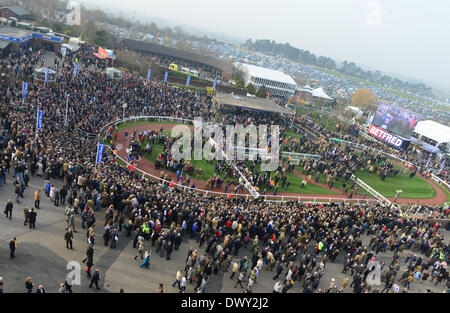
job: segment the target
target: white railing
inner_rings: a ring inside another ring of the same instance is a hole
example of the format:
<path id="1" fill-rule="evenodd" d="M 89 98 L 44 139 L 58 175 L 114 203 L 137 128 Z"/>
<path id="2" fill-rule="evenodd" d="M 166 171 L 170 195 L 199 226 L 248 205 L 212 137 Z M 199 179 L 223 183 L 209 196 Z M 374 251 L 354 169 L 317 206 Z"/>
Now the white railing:
<path id="1" fill-rule="evenodd" d="M 350 199 L 330 197 L 321 197 L 304 195 L 300 196 L 282 195 L 260 195 L 260 198 L 262 198 L 266 201 L 270 201 L 272 199 L 283 201 L 308 201 L 314 203 L 330 203 L 334 202 L 355 203 L 373 203 L 378 201 L 375 199 L 364 199 L 360 198 Z M 159 182 L 163 184 L 169 184 L 172 182 L 174 186 L 184 190 L 191 190 L 189 191 L 204 193 L 206 196 L 210 194 L 224 197 L 232 195 L 234 197 L 244 197 L 248 199 L 253 196 L 251 194 L 247 194 L 239 193 L 235 194 L 231 192 L 227 193 L 188 187 L 156 176 L 146 172 L 134 166 L 134 170 L 141 173 L 145 179 L 150 178 Z M 112 151 L 111 147 L 107 146 L 108 150 L 111 151 L 115 158 L 118 159 L 128 167 L 132 164 L 128 162 L 121 157 L 117 154 Z"/>
<path id="2" fill-rule="evenodd" d="M 290 104 L 294 107 L 319 113 L 323 113 L 327 114 L 332 115 L 349 124 L 353 124 L 353 122 L 335 113 L 317 109 L 315 108 L 307 107 L 296 105 Z M 353 143 L 353 144 L 365 147 L 366 150 L 372 150 L 383 154 L 404 164 L 408 164 L 410 166 L 415 164 L 389 153 L 373 148 L 368 147 L 364 145 Z M 450 184 L 438 177 L 431 173 L 432 178 L 440 185 L 450 192 Z M 364 124 L 360 126 L 366 131 L 362 132 L 358 132 L 358 134 L 367 139 L 379 143 L 376 139 L 368 135 L 368 128 Z"/>
<path id="3" fill-rule="evenodd" d="M 217 149 L 220 149 L 221 156 L 224 158 L 228 165 L 232 166 L 232 167 L 237 173 L 239 177 L 239 180 L 241 180 L 244 182 L 244 186 L 256 200 L 260 195 L 255 189 L 252 185 L 236 166 L 231 158 L 226 154 L 224 150 L 220 148 L 216 141 L 210 137 L 209 142 L 209 143 Z"/>
<path id="4" fill-rule="evenodd" d="M 365 190 L 368 192 L 382 203 L 387 205 L 390 206 L 392 205 L 392 202 L 387 199 L 374 189 L 363 181 L 355 176 L 356 175 L 352 174 L 351 179 L 354 181 Z"/>
<path id="5" fill-rule="evenodd" d="M 376 199 L 369 199 L 357 198 L 351 199 L 331 197 L 323 197 L 303 195 L 302 196 L 280 195 L 260 195 L 260 198 L 264 199 L 264 201 L 269 201 L 274 199 L 278 201 L 307 201 L 313 203 L 330 203 L 334 202 L 355 203 L 374 203 L 379 201 Z M 154 120 L 175 122 L 188 123 L 193 123 L 193 120 L 162 116 L 133 116 L 114 120 L 102 127 L 97 138 L 101 141 L 107 137 L 102 135 L 112 126 L 114 126 L 129 122 L 136 122 L 142 120 Z M 238 194 L 231 193 L 227 193 L 188 187 L 174 182 L 171 183 L 184 190 L 191 190 L 189 191 L 204 193 L 206 196 L 210 194 L 212 195 L 223 196 L 244 197 L 248 199 L 253 196 L 251 194 L 237 193 Z M 134 166 L 134 170 L 142 174 L 144 178 L 148 179 L 149 178 L 164 184 L 169 184 L 172 182 L 146 172 Z M 119 160 L 128 167 L 132 164 L 113 152 L 110 146 L 107 146 L 108 150 L 111 151 L 115 158 Z"/>
<path id="6" fill-rule="evenodd" d="M 300 153 L 294 152 L 282 151 L 282 157 L 286 157 L 287 158 L 292 157 L 292 159 L 303 160 L 309 159 L 313 159 L 318 160 L 316 159 L 321 159 L 321 155 L 316 154 Z"/>

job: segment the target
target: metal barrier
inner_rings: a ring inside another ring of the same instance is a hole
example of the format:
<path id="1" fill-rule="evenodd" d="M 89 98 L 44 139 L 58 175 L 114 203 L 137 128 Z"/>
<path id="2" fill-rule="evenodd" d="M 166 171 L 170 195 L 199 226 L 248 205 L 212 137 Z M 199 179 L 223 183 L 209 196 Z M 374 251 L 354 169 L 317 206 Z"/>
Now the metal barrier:
<path id="1" fill-rule="evenodd" d="M 316 154 L 300 153 L 284 151 L 282 151 L 282 157 L 288 157 L 286 158 L 292 157 L 292 159 L 300 160 L 312 159 L 316 160 L 321 159 L 321 155 Z"/>
<path id="2" fill-rule="evenodd" d="M 388 204 L 386 205 L 391 206 L 392 204 L 393 203 L 379 193 L 374 189 L 363 181 L 355 176 L 356 175 L 352 174 L 351 179 L 354 181 L 365 190 L 375 197 L 377 199 L 383 204 Z"/>
<path id="3" fill-rule="evenodd" d="M 322 197 L 302 195 L 303 196 L 275 195 L 260 195 L 260 198 L 264 199 L 264 201 L 269 201 L 274 199 L 278 201 L 307 201 L 313 203 L 327 203 L 336 202 L 366 204 L 379 202 L 377 199 L 366 199 L 360 198 L 350 199 L 330 197 Z M 102 127 L 97 138 L 101 141 L 105 140 L 108 128 L 129 122 L 136 122 L 142 120 L 154 120 L 175 122 L 188 123 L 193 123 L 193 120 L 169 117 L 161 116 L 139 116 L 135 117 L 130 117 L 114 120 Z M 210 195 L 214 195 L 226 197 L 228 196 L 250 198 L 253 194 L 240 194 L 226 193 L 207 190 L 197 188 L 193 188 L 176 183 L 172 181 L 165 180 L 161 178 L 146 172 L 134 166 L 134 170 L 140 173 L 146 179 L 151 179 L 159 182 L 163 184 L 170 184 L 171 182 L 180 189 L 203 193 L 207 196 Z M 121 163 L 126 164 L 126 167 L 132 165 L 114 152 L 108 144 L 107 146 L 109 152 L 110 150 L 116 160 L 119 159 Z M 212 123 L 204 123 L 207 124 L 214 124 Z"/>
<path id="4" fill-rule="evenodd" d="M 346 119 L 343 117 L 335 113 L 308 107 L 301 106 L 290 104 L 288 106 L 305 110 L 332 115 L 345 122 L 349 124 L 353 124 L 354 122 Z M 357 144 L 353 144 L 361 146 L 360 149 L 372 150 L 385 155 L 392 159 L 399 161 L 403 164 L 407 164 L 410 166 L 415 164 L 389 153 L 373 148 L 368 147 L 364 145 Z M 431 173 L 433 180 L 440 185 L 450 192 L 450 184 Z M 378 141 L 372 137 L 368 135 L 368 126 L 360 124 L 360 126 L 366 131 L 358 134 L 367 139 L 378 143 Z"/>

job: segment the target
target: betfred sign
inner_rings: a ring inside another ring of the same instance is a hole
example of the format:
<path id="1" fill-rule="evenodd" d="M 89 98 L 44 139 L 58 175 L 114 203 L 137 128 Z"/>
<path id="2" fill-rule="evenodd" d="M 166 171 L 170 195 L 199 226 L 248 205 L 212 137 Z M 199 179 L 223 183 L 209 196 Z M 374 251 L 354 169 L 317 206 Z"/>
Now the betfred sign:
<path id="1" fill-rule="evenodd" d="M 369 128 L 369 134 L 370 134 L 375 137 L 398 148 L 402 147 L 403 141 L 403 140 L 392 134 L 384 130 L 373 125 Z"/>

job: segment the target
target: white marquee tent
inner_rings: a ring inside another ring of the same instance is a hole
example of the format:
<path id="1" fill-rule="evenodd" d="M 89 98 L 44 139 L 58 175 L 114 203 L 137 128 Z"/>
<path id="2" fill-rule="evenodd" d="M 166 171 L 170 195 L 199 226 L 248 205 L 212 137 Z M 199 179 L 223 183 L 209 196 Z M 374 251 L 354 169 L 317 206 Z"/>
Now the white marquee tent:
<path id="1" fill-rule="evenodd" d="M 333 99 L 327 95 L 321 87 L 320 87 L 316 89 L 315 89 L 311 92 L 313 97 L 315 97 L 331 100 Z"/>
<path id="2" fill-rule="evenodd" d="M 439 143 L 446 143 L 450 142 L 450 127 L 436 122 L 431 120 L 427 120 L 423 121 L 419 121 L 413 132 L 428 138 L 434 140 Z"/>

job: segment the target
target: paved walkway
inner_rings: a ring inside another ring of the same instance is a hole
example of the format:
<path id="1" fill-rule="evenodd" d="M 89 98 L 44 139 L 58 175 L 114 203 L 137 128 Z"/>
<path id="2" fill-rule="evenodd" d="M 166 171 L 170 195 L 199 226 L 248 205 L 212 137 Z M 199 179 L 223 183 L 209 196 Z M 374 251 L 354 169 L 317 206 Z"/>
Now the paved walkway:
<path id="1" fill-rule="evenodd" d="M 2 214 L 0 218 L 0 275 L 3 279 L 5 292 L 25 292 L 24 281 L 27 276 L 31 276 L 36 286 L 42 283 L 48 292 L 57 292 L 59 285 L 72 268 L 66 269 L 69 261 L 79 262 L 81 271 L 81 285 L 72 287 L 74 292 L 117 292 L 121 287 L 127 292 L 156 292 L 159 283 L 163 283 L 165 292 L 177 292 L 176 288 L 171 287 L 177 270 L 183 269 L 189 245 L 199 248 L 195 241 L 185 238 L 179 250 L 172 253 L 172 259 L 168 261 L 155 254 L 155 247 L 151 247 L 151 242 L 146 242 L 146 247 L 153 250 L 150 269 L 141 269 L 139 265 L 140 261 L 133 259 L 137 252 L 132 246 L 132 237 L 127 238 L 124 233 L 120 233 L 116 250 L 104 246 L 102 239 L 104 220 L 104 209 L 99 213 L 95 213 L 97 221 L 96 234 L 97 242 L 94 257 L 95 267 L 101 271 L 100 291 L 88 288 L 89 281 L 84 272 L 84 264 L 80 263 L 84 257 L 87 246 L 85 230 L 81 230 L 81 217 L 76 215 L 76 231 L 73 244 L 74 250 L 66 249 L 63 237 L 66 225 L 63 206 L 56 207 L 43 195 L 37 218 L 36 229 L 32 230 L 23 225 L 23 215 L 22 210 L 25 205 L 32 205 L 34 190 L 43 188 L 44 180 L 33 176 L 20 204 L 14 203 L 13 219 L 9 220 Z M 243 291 L 239 287 L 234 289 L 235 279 L 231 280 L 228 273 L 219 272 L 218 276 L 213 274 L 207 287 L 207 292 L 227 293 Z M 326 271 L 319 284 L 319 288 L 327 288 L 332 277 L 339 284 L 344 277 L 351 277 L 342 273 L 343 256 L 339 255 L 335 263 L 327 263 Z M 273 287 L 273 272 L 262 270 L 253 290 L 255 293 L 271 292 Z M 12 178 L 8 174 L 8 184 L 0 187 L 0 206 L 3 208 L 8 198 L 13 196 Z M 442 292 L 444 285 L 433 286 L 429 281 L 424 284 L 412 283 L 411 292 L 421 292 L 428 288 L 436 292 Z M 19 243 L 16 252 L 17 257 L 13 259 L 9 258 L 9 240 L 11 236 L 17 236 Z M 392 253 L 388 252 L 377 255 L 379 261 L 390 262 Z M 291 292 L 302 292 L 302 283 L 297 281 Z M 236 259 L 246 255 L 251 256 L 250 252 L 242 248 Z M 402 256 L 402 270 L 406 270 L 404 260 L 408 251 L 403 251 Z M 193 292 L 194 284 L 188 284 L 187 293 Z M 369 242 L 370 237 L 362 236 L 365 245 Z M 204 253 L 205 246 L 198 250 L 200 255 Z M 351 288 L 347 287 L 344 292 L 351 292 Z M 60 180 L 51 182 L 60 185 Z M 444 235 L 448 237 L 448 232 L 444 231 Z"/>

